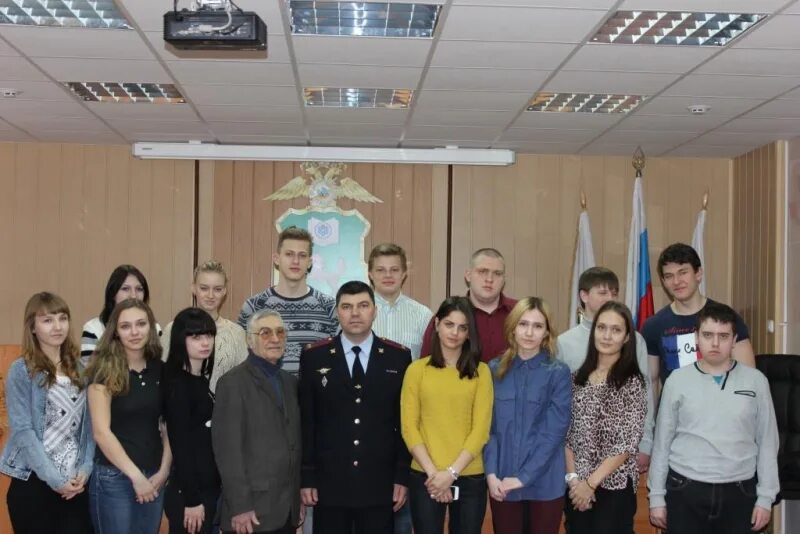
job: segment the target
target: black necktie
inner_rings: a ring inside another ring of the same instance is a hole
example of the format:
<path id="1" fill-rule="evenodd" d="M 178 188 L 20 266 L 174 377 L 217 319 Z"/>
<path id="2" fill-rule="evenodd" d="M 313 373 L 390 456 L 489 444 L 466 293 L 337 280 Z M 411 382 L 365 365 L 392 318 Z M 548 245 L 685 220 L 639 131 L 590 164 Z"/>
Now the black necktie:
<path id="1" fill-rule="evenodd" d="M 365 372 L 360 360 L 361 347 L 357 346 L 353 346 L 352 350 L 355 356 L 352 369 L 352 379 L 354 384 L 360 385 L 364 382 Z"/>

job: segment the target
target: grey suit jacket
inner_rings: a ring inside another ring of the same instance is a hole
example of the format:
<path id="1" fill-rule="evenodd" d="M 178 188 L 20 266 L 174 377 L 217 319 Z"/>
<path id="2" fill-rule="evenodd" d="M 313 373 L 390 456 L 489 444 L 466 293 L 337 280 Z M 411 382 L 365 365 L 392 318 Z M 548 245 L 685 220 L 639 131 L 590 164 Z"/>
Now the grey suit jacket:
<path id="1" fill-rule="evenodd" d="M 231 517 L 254 509 L 260 524 L 259 529 L 266 531 L 276 530 L 284 526 L 289 518 L 295 526 L 299 520 L 300 502 L 299 498 L 300 480 L 301 431 L 296 377 L 279 370 L 285 406 L 281 409 L 273 386 L 262 371 L 246 360 L 223 376 L 217 384 L 216 400 L 212 421 L 212 435 L 215 458 L 222 481 L 221 525 L 223 530 L 231 530 Z"/>

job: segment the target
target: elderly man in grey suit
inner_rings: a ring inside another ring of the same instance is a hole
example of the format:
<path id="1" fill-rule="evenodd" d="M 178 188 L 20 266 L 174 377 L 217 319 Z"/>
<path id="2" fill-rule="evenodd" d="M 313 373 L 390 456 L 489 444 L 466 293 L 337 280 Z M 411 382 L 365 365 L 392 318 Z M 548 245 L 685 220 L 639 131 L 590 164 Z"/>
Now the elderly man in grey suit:
<path id="1" fill-rule="evenodd" d="M 270 310 L 260 310 L 250 317 L 247 324 L 248 357 L 244 362 L 224 375 L 217 385 L 215 406 L 212 421 L 212 436 L 216 460 L 222 481 L 221 525 L 223 530 L 240 534 L 250 533 L 293 534 L 301 518 L 300 481 L 301 430 L 296 378 L 278 367 L 286 345 L 286 328 L 279 314 Z"/>

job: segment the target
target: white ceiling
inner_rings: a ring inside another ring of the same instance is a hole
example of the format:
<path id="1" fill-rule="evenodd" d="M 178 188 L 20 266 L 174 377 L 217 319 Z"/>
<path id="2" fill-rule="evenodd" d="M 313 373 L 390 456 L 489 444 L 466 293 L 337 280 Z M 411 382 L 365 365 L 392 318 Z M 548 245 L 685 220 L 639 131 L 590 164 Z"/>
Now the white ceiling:
<path id="1" fill-rule="evenodd" d="M 284 0 L 237 0 L 242 9 L 257 11 L 267 24 L 269 53 L 177 51 L 165 45 L 162 36 L 162 16 L 173 4 L 167 0 L 116 0 L 132 21 L 134 31 L 0 26 L 0 87 L 22 91 L 15 99 L 0 98 L 0 141 L 30 141 L 104 143 L 199 140 L 224 143 L 349 146 L 429 147 L 448 146 L 513 148 L 521 152 L 583 154 L 631 154 L 637 144 L 650 156 L 733 157 L 768 142 L 800 136 L 800 0 L 426 0 L 444 5 L 434 40 L 351 37 L 293 36 L 288 31 L 288 10 Z M 755 12 L 770 15 L 751 32 L 723 48 L 699 48 L 586 44 L 587 40 L 610 14 L 629 9 Z M 163 105 L 84 103 L 70 94 L 59 81 L 163 82 L 176 84 L 188 100 L 186 105 Z M 527 102 L 537 91 L 604 92 L 648 95 L 646 102 L 628 116 L 524 112 Z M 416 90 L 410 109 L 321 109 L 302 106 L 302 87 L 309 86 L 408 88 Z M 701 117 L 689 114 L 688 105 L 710 105 L 710 111 Z"/>

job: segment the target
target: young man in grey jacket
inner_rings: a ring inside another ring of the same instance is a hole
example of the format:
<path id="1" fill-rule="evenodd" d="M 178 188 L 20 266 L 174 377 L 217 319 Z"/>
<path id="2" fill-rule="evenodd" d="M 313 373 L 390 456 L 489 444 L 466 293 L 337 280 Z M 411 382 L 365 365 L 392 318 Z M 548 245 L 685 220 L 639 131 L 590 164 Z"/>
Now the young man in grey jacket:
<path id="1" fill-rule="evenodd" d="M 699 313 L 696 337 L 701 358 L 694 363 L 673 371 L 665 383 L 661 398 L 649 476 L 650 520 L 657 527 L 681 534 L 742 534 L 762 530 L 769 522 L 772 504 L 779 490 L 777 461 L 778 432 L 768 381 L 762 373 L 734 360 L 736 314 L 729 306 L 710 301 Z"/>
<path id="2" fill-rule="evenodd" d="M 597 312 L 606 302 L 617 299 L 619 287 L 618 276 L 612 271 L 604 267 L 592 267 L 583 272 L 579 278 L 578 290 L 581 307 L 581 319 L 579 324 L 558 336 L 556 358 L 567 364 L 572 373 L 576 373 L 586 359 L 591 328 Z M 650 381 L 647 347 L 644 339 L 637 331 L 636 336 L 636 355 L 640 370 L 645 378 L 647 390 L 647 409 L 643 436 L 639 446 L 637 461 L 640 472 L 644 472 L 649 464 L 654 428 L 655 404 Z"/>

